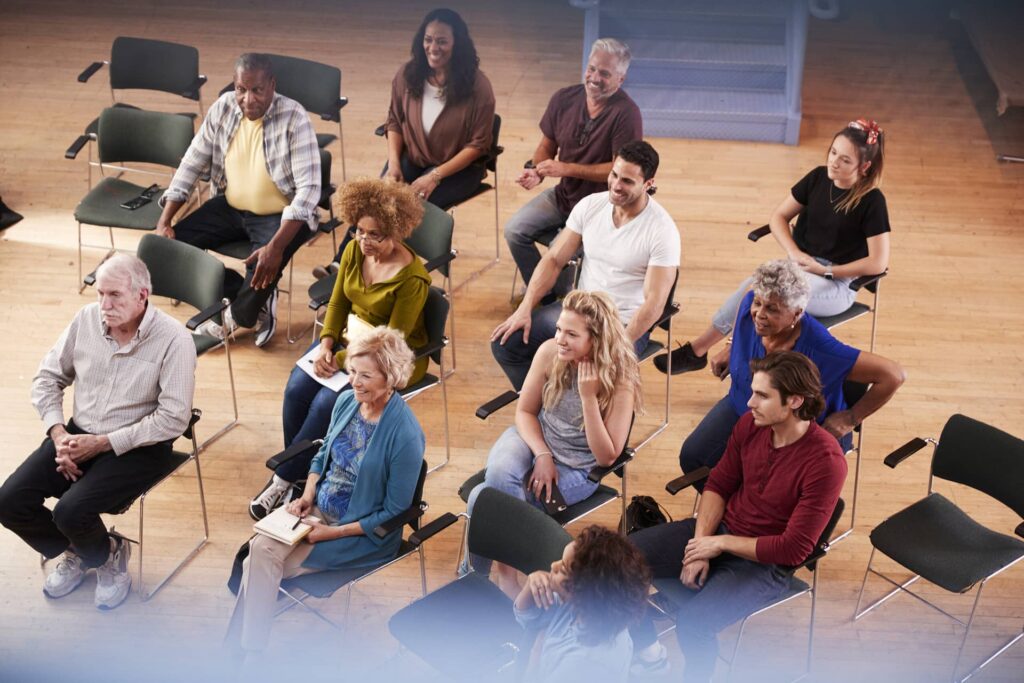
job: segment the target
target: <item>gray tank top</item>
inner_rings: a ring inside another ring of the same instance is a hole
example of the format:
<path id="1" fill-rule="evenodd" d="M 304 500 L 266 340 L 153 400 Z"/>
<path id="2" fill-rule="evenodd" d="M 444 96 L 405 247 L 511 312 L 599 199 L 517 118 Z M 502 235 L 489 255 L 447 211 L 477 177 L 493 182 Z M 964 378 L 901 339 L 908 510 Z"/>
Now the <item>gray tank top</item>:
<path id="1" fill-rule="evenodd" d="M 538 416 L 545 441 L 552 451 L 556 461 L 566 466 L 577 469 L 589 469 L 597 463 L 589 448 L 583 426 L 582 404 L 578 389 L 577 377 L 573 375 L 571 387 L 564 391 L 559 401 L 549 410 L 542 408 Z"/>

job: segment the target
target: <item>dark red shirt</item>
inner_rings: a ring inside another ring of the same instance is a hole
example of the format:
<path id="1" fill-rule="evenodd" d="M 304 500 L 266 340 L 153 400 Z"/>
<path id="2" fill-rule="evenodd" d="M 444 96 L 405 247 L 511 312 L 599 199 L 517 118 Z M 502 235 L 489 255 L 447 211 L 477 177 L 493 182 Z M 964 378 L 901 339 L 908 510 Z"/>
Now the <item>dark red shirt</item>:
<path id="1" fill-rule="evenodd" d="M 558 149 L 557 157 L 561 162 L 591 165 L 611 162 L 616 151 L 627 142 L 641 140 L 643 136 L 641 112 L 633 100 L 621 88 L 609 98 L 603 111 L 587 127 L 590 120 L 586 104 L 586 94 L 582 84 L 562 88 L 552 96 L 539 125 L 544 136 L 556 142 Z M 608 190 L 607 182 L 593 182 L 571 177 L 562 177 L 556 188 L 556 199 L 560 211 L 567 215 L 580 199 L 591 194 Z"/>
<path id="2" fill-rule="evenodd" d="M 756 551 L 758 562 L 790 566 L 802 563 L 812 551 L 834 510 L 847 473 L 845 457 L 836 439 L 813 421 L 804 436 L 788 446 L 774 448 L 771 427 L 757 427 L 749 410 L 740 418 L 731 435 L 723 457 L 711 472 L 706 489 L 720 494 L 727 502 L 723 520 L 732 535 L 757 538 Z"/>

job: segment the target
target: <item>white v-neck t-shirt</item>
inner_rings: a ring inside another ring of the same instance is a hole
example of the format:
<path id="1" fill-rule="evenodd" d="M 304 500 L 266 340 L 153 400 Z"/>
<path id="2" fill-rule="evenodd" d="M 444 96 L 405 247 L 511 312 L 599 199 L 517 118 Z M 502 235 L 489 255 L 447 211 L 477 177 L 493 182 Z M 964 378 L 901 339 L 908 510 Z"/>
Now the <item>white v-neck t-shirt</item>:
<path id="1" fill-rule="evenodd" d="M 429 135 L 434 124 L 444 108 L 445 104 L 441 89 L 434 86 L 425 80 L 422 105 L 422 123 L 425 134 Z"/>

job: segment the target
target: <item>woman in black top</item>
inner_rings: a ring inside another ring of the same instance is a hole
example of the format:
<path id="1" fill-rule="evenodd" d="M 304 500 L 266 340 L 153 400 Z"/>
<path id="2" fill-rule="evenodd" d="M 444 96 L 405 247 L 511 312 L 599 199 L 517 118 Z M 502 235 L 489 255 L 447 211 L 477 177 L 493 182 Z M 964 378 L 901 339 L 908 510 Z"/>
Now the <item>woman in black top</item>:
<path id="1" fill-rule="evenodd" d="M 873 120 L 859 119 L 850 123 L 833 137 L 825 165 L 815 168 L 792 187 L 791 193 L 773 212 L 769 224 L 773 236 L 791 259 L 800 265 L 807 275 L 812 290 L 806 312 L 814 316 L 832 316 L 847 310 L 854 302 L 856 292 L 848 286 L 857 277 L 882 273 L 887 269 L 890 251 L 890 226 L 885 198 L 879 189 L 884 163 L 884 133 Z M 672 370 L 674 374 L 706 367 L 708 350 L 732 331 L 739 303 L 750 285 L 749 277 L 714 315 L 710 326 L 697 338 L 673 351 Z M 656 366 L 664 372 L 667 365 L 667 353 L 655 359 Z M 790 224 L 795 217 L 797 223 L 791 231 Z"/>

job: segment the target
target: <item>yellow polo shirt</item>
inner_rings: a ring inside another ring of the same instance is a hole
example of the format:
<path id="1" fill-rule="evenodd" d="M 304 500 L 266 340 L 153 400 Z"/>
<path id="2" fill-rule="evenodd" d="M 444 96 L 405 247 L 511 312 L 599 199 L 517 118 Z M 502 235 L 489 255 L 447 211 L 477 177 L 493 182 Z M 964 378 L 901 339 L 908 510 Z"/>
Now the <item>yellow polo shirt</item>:
<path id="1" fill-rule="evenodd" d="M 237 130 L 229 145 L 225 155 L 224 168 L 227 185 L 225 195 L 229 205 L 239 211 L 248 211 L 258 215 L 270 215 L 280 213 L 290 204 L 287 197 L 283 195 L 274 183 L 268 171 L 264 151 L 264 141 L 263 118 L 252 122 L 243 116 Z"/>

